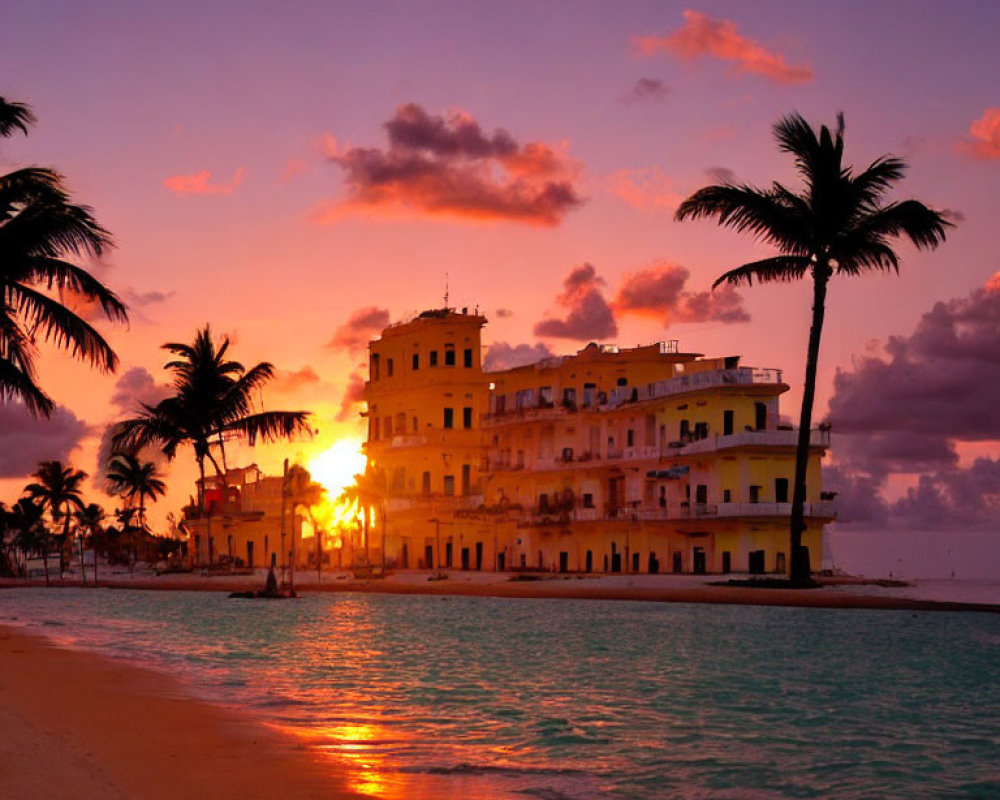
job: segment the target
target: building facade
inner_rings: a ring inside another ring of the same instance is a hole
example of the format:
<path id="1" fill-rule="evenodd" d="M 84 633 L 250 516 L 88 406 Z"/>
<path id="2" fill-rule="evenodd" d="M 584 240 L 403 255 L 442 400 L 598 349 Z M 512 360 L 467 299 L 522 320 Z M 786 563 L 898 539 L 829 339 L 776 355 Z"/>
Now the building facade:
<path id="1" fill-rule="evenodd" d="M 482 371 L 480 336 L 484 317 L 443 308 L 386 329 L 370 346 L 370 379 L 366 387 L 369 429 L 366 451 L 372 473 L 381 476 L 383 500 L 376 539 L 384 543 L 386 562 L 399 568 L 523 569 L 568 572 L 654 573 L 659 572 L 785 572 L 787 564 L 788 536 L 797 431 L 780 421 L 778 397 L 788 389 L 779 370 L 741 366 L 739 357 L 711 358 L 680 351 L 676 341 L 628 349 L 591 343 L 576 354 L 497 372 Z M 820 461 L 829 444 L 828 430 L 811 432 L 804 544 L 818 561 L 824 523 L 833 519 L 832 505 L 821 491 Z"/>

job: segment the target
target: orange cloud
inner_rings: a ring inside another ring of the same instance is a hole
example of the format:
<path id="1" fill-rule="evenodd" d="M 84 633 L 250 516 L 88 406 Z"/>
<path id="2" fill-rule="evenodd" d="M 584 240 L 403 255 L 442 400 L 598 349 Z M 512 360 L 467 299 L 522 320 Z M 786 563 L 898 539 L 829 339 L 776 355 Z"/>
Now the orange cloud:
<path id="1" fill-rule="evenodd" d="M 701 12 L 686 9 L 683 13 L 685 25 L 670 35 L 652 35 L 637 37 L 635 41 L 636 50 L 642 55 L 650 56 L 660 53 L 670 53 L 686 61 L 706 56 L 735 63 L 738 72 L 757 74 L 781 84 L 796 84 L 810 81 L 815 77 L 812 70 L 807 64 L 789 65 L 781 54 L 768 50 L 760 44 L 739 34 L 735 23 L 728 20 L 716 20 Z"/>
<path id="2" fill-rule="evenodd" d="M 658 167 L 638 169 L 624 169 L 614 173 L 608 179 L 608 187 L 612 194 L 636 208 L 643 209 L 657 208 L 666 209 L 675 209 L 684 198 L 674 190 L 671 178 Z"/>
<path id="3" fill-rule="evenodd" d="M 521 145 L 501 128 L 487 135 L 473 117 L 459 110 L 446 116 L 428 114 L 421 106 L 412 103 L 399 107 L 393 117 L 384 124 L 389 140 L 388 148 L 339 147 L 333 137 L 326 136 L 321 145 L 329 159 L 344 169 L 348 198 L 325 203 L 313 210 L 312 220 L 326 224 L 347 215 L 366 213 L 380 217 L 443 217 L 488 221 L 514 221 L 543 226 L 555 226 L 567 212 L 583 203 L 574 183 L 580 169 L 567 155 L 567 144 L 550 145 L 538 141 Z"/>
<path id="4" fill-rule="evenodd" d="M 379 335 L 384 328 L 388 326 L 390 319 L 389 311 L 375 306 L 368 306 L 354 310 L 347 321 L 337 328 L 333 337 L 327 344 L 328 348 L 345 350 L 353 354 L 361 353 L 371 340 Z"/>
<path id="5" fill-rule="evenodd" d="M 971 124 L 970 129 L 971 137 L 959 143 L 958 147 L 960 151 L 977 158 L 986 159 L 1000 158 L 1000 108 L 991 108 L 985 110 L 982 117 Z"/>
<path id="6" fill-rule="evenodd" d="M 743 307 L 741 296 L 730 286 L 723 286 L 715 291 L 689 291 L 686 286 L 691 273 L 683 266 L 666 262 L 658 262 L 648 267 L 626 275 L 619 287 L 612 305 L 616 314 L 631 314 L 659 319 L 666 326 L 675 323 L 690 323 L 714 321 L 728 324 L 748 321 L 750 317 Z"/>
<path id="7" fill-rule="evenodd" d="M 536 336 L 585 340 L 605 339 L 617 335 L 618 329 L 611 308 L 603 295 L 604 280 L 597 275 L 595 267 L 587 262 L 571 270 L 563 282 L 564 290 L 556 299 L 557 304 L 565 310 L 566 314 L 563 318 L 545 318 L 535 325 L 533 331 Z"/>
<path id="8" fill-rule="evenodd" d="M 245 174 L 245 169 L 239 166 L 235 171 L 231 180 L 227 183 L 211 183 L 212 173 L 207 170 L 189 175 L 178 174 L 167 178 L 163 183 L 165 187 L 178 194 L 183 195 L 199 194 L 204 195 L 230 195 L 237 189 L 242 182 Z"/>

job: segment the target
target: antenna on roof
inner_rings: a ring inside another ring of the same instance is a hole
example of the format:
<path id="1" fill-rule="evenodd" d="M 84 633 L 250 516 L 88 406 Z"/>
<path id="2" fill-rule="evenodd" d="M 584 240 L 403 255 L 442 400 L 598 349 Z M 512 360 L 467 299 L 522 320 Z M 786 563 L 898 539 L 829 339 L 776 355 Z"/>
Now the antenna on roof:
<path id="1" fill-rule="evenodd" d="M 447 309 L 449 306 L 449 276 L 446 271 L 445 280 L 444 308 Z"/>

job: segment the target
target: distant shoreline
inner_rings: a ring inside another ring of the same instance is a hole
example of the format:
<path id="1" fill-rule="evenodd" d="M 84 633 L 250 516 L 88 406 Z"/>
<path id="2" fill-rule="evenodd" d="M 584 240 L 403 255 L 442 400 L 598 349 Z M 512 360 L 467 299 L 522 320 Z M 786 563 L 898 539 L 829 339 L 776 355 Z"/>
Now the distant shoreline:
<path id="1" fill-rule="evenodd" d="M 344 573 L 325 573 L 321 582 L 317 584 L 315 574 L 297 573 L 295 585 L 299 593 L 333 592 L 540 599 L 608 600 L 735 605 L 752 605 L 809 608 L 1000 612 L 1000 590 L 987 602 L 898 595 L 891 594 L 896 587 L 911 587 L 915 584 L 844 577 L 822 578 L 818 588 L 793 589 L 719 585 L 724 576 L 684 576 L 662 575 L 610 576 L 540 575 L 528 580 L 511 580 L 513 574 L 449 571 L 447 579 L 431 581 L 427 572 L 396 573 L 384 579 L 361 580 Z M 100 588 L 163 591 L 199 591 L 234 592 L 263 588 L 263 579 L 262 575 L 208 577 L 192 574 L 126 577 L 120 575 L 101 581 Z M 0 588 L 44 587 L 44 580 L 2 579 Z M 80 586 L 79 579 L 53 582 L 52 589 Z"/>

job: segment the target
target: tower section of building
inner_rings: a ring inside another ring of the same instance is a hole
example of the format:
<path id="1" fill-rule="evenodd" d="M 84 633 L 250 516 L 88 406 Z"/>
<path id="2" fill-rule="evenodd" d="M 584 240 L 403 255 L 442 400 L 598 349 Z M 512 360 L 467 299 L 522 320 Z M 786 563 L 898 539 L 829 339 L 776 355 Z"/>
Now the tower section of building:
<path id="1" fill-rule="evenodd" d="M 487 320 L 479 314 L 442 309 L 423 312 L 412 320 L 387 327 L 369 346 L 369 379 L 365 391 L 368 419 L 366 450 L 370 469 L 384 482 L 385 500 L 383 512 L 388 557 L 402 567 L 437 567 L 462 557 L 456 542 L 448 542 L 454 512 L 463 507 L 482 504 L 481 468 L 485 451 L 480 421 L 487 410 L 488 390 L 481 363 L 481 329 Z M 442 544 L 441 524 L 446 527 Z"/>

